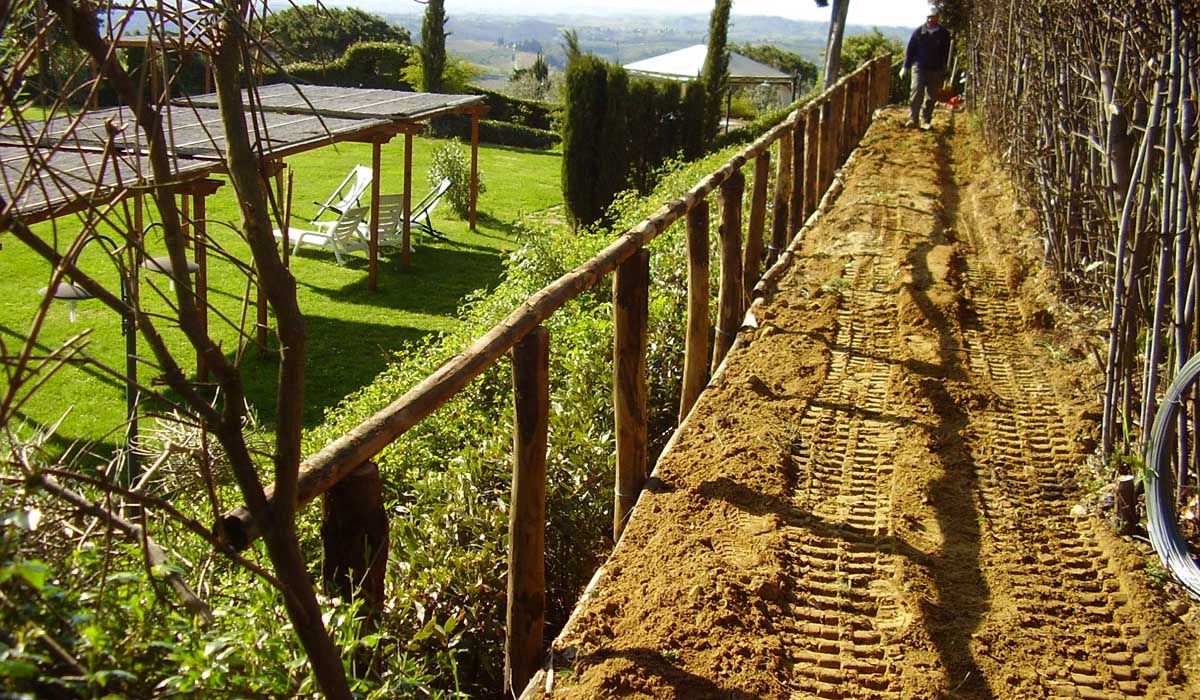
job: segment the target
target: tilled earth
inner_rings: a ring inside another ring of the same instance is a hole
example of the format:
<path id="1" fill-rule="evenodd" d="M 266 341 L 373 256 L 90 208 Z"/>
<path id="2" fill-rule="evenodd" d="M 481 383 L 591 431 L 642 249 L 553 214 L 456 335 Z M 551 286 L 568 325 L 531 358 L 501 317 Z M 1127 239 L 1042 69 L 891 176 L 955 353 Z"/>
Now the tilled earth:
<path id="1" fill-rule="evenodd" d="M 1097 509 L 1096 485 L 1085 465 L 1095 446 L 1096 350 L 1101 334 L 1049 295 L 1005 175 L 985 156 L 964 115 L 938 113 L 932 133 L 901 128 L 902 112 L 882 112 L 844 172 L 846 187 L 832 208 L 806 233 L 799 262 L 786 275 L 748 343 L 731 354 L 726 372 L 710 386 L 641 502 L 614 556 L 554 648 L 552 698 L 971 698 L 1200 698 L 1194 612 L 1169 590 L 1142 545 L 1114 537 Z"/>

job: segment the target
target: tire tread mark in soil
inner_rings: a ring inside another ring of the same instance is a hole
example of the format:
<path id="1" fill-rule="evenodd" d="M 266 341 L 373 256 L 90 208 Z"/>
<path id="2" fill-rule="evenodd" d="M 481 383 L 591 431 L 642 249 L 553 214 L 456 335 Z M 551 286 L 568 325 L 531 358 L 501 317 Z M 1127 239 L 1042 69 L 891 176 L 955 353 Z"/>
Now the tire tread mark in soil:
<path id="1" fill-rule="evenodd" d="M 794 656 L 797 663 L 791 685 L 795 691 L 821 698 L 900 698 L 900 678 L 892 667 L 901 650 L 887 641 L 901 614 L 894 595 L 878 584 L 895 578 L 894 556 L 879 547 L 880 538 L 887 535 L 890 511 L 880 492 L 887 492 L 892 471 L 886 457 L 894 442 L 877 416 L 884 410 L 892 367 L 880 358 L 888 354 L 890 316 L 895 314 L 887 298 L 875 292 L 896 272 L 875 254 L 856 258 L 847 265 L 848 288 L 844 290 L 835 348 L 831 352 L 828 387 L 801 421 L 801 431 L 811 449 L 797 456 L 808 476 L 797 488 L 794 504 L 812 513 L 812 521 L 825 523 L 828 530 L 795 547 L 798 589 L 794 594 L 793 618 L 800 623 Z"/>
<path id="2" fill-rule="evenodd" d="M 1148 697 L 1150 684 L 1161 675 L 1142 631 L 1115 576 L 1108 576 L 1109 560 L 1092 531 L 1093 520 L 1083 513 L 1073 514 L 1071 504 L 1077 501 L 1077 487 L 1072 481 L 1070 436 L 1064 433 L 1062 417 L 1049 408 L 1057 405 L 1055 393 L 1029 359 L 1031 349 L 1022 345 L 1022 315 L 980 239 L 974 222 L 968 215 L 960 222 L 971 248 L 963 258 L 974 313 L 965 327 L 967 361 L 973 376 L 988 382 L 998 399 L 993 410 L 975 414 L 972 426 L 978 437 L 975 449 L 982 476 L 978 496 L 981 511 L 989 514 L 988 533 L 997 562 L 1010 572 L 1005 594 L 1017 603 L 1020 639 L 1008 639 L 1006 646 L 1055 655 L 1060 663 L 1044 668 L 1038 681 L 1041 695 L 1048 697 L 1111 699 Z"/>

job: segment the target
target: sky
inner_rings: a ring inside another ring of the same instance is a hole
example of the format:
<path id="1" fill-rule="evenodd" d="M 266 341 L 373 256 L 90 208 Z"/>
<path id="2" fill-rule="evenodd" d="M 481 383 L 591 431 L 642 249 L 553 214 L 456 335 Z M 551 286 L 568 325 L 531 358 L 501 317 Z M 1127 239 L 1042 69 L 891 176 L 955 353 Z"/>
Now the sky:
<path id="1" fill-rule="evenodd" d="M 489 12 L 501 14 L 552 14 L 565 12 L 606 14 L 629 13 L 709 13 L 712 8 L 712 0 L 445 0 L 446 13 L 452 15 L 456 12 Z M 929 10 L 928 0 L 849 0 L 848 24 L 916 27 L 922 23 Z M 733 0 L 732 14 L 780 16 L 784 18 L 828 22 L 831 8 L 817 8 L 814 0 Z M 373 12 L 423 12 L 424 6 L 413 0 L 332 0 L 328 4 L 357 6 Z"/>

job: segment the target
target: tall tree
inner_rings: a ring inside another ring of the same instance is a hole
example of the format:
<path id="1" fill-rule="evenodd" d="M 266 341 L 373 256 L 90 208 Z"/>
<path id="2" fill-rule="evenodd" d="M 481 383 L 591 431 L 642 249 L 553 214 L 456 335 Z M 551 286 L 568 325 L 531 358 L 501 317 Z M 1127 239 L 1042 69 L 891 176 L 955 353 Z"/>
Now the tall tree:
<path id="1" fill-rule="evenodd" d="M 355 8 L 345 9 L 320 5 L 298 5 L 268 14 L 265 23 L 265 41 L 269 47 L 278 52 L 285 63 L 297 60 L 327 62 L 340 58 L 349 46 L 357 42 L 376 41 L 409 44 L 411 39 L 407 29 L 389 23 L 382 18 Z"/>
<path id="2" fill-rule="evenodd" d="M 425 92 L 437 93 L 443 90 L 443 76 L 446 64 L 446 37 L 445 26 L 447 19 L 445 13 L 443 0 L 427 0 L 422 26 L 420 53 L 422 61 L 422 85 Z"/>
<path id="3" fill-rule="evenodd" d="M 716 0 L 710 19 L 707 53 L 702 73 L 706 96 L 705 119 L 705 139 L 710 140 L 716 136 L 719 127 L 723 101 L 728 87 L 729 52 L 727 46 L 727 32 L 732 0 Z"/>
<path id="4" fill-rule="evenodd" d="M 841 50 L 848 9 L 849 0 L 833 0 L 825 60 L 823 86 L 827 89 L 836 82 L 839 71 Z M 816 0 L 816 4 L 820 7 L 828 6 L 827 0 Z"/>

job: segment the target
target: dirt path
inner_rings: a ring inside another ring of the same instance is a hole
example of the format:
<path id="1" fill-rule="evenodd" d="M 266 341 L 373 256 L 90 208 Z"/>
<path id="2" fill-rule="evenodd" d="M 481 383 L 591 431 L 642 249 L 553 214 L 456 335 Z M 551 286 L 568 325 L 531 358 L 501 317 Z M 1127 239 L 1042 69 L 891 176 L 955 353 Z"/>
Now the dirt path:
<path id="1" fill-rule="evenodd" d="M 1070 326 L 1067 312 L 1045 292 L 1000 173 L 974 141 L 964 118 L 939 113 L 933 133 L 902 129 L 900 112 L 887 112 L 872 128 L 847 170 L 846 187 L 836 205 L 806 236 L 801 264 L 789 273 L 749 345 L 731 356 L 728 370 L 703 398 L 591 596 L 556 647 L 553 697 L 742 698 L 1199 698 L 1197 641 L 1180 618 L 1192 619 L 1189 607 L 1152 586 L 1141 551 L 1111 536 L 1092 509 L 1084 464 L 1094 445 L 1094 332 Z"/>

